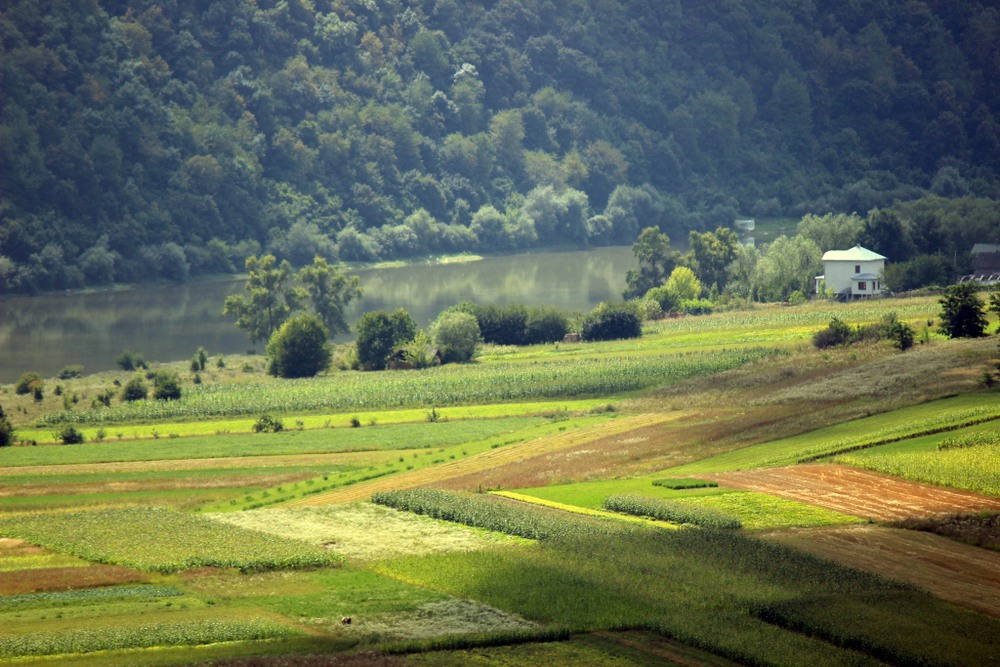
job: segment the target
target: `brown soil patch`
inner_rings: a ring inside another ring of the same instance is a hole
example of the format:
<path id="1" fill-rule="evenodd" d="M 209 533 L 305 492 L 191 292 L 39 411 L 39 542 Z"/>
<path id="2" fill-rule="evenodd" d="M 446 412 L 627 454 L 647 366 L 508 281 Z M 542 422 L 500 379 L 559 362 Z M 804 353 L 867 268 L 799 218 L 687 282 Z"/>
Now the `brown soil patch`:
<path id="1" fill-rule="evenodd" d="M 0 572 L 0 595 L 12 595 L 38 592 L 67 590 L 111 585 L 150 580 L 148 575 L 123 567 L 111 565 L 92 565 L 94 566 L 46 568 Z"/>
<path id="2" fill-rule="evenodd" d="M 853 567 L 912 584 L 941 598 L 1000 618 L 1000 553 L 967 545 L 934 534 L 875 526 L 851 526 L 797 530 L 770 534 L 768 539 Z"/>
<path id="3" fill-rule="evenodd" d="M 13 538 L 0 537 L 0 557 L 39 555 L 45 553 L 44 549 L 19 539 Z"/>
<path id="4" fill-rule="evenodd" d="M 125 494 L 135 492 L 154 492 L 188 490 L 227 489 L 244 486 L 271 487 L 311 478 L 315 474 L 303 473 L 277 474 L 184 478 L 157 480 L 127 481 L 103 481 L 80 483 L 27 484 L 6 486 L 0 486 L 0 498 L 56 495 Z"/>
<path id="5" fill-rule="evenodd" d="M 932 516 L 986 510 L 1000 510 L 1000 498 L 994 498 L 973 493 L 916 483 L 842 465 L 816 464 L 701 475 L 728 487 L 765 493 L 831 509 L 844 513 L 880 521 L 894 521 L 912 517 Z"/>

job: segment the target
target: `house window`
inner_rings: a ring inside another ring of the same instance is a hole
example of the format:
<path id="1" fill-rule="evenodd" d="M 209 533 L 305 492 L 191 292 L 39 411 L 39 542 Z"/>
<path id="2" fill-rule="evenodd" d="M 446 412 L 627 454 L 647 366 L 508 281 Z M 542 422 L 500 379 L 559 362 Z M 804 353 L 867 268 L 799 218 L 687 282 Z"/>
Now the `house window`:
<path id="1" fill-rule="evenodd" d="M 855 265 L 855 274 L 857 274 L 861 273 L 861 266 L 859 265 Z"/>
<path id="2" fill-rule="evenodd" d="M 867 291 L 866 281 L 859 281 L 858 285 L 859 291 Z"/>

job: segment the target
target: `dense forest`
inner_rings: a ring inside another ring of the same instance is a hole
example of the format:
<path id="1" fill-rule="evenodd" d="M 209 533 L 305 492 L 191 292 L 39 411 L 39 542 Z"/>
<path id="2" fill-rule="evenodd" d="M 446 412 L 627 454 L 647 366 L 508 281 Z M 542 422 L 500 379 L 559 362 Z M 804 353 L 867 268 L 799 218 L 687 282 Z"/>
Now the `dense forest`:
<path id="1" fill-rule="evenodd" d="M 933 220 L 927 247 L 914 252 L 962 253 L 968 240 L 959 210 L 996 210 L 1000 187 L 1000 13 L 990 0 L 788 0 L 784 2 L 647 0 L 205 0 L 5 0 L 0 7 L 0 292 L 25 292 L 239 270 L 245 256 L 266 250 L 301 267 L 318 255 L 334 260 L 357 261 L 469 250 L 499 252 L 541 246 L 633 243 L 640 229 L 655 225 L 675 239 L 730 223 L 734 218 L 858 212 L 893 206 Z M 1000 241 L 1000 216 L 994 216 L 977 240 Z"/>

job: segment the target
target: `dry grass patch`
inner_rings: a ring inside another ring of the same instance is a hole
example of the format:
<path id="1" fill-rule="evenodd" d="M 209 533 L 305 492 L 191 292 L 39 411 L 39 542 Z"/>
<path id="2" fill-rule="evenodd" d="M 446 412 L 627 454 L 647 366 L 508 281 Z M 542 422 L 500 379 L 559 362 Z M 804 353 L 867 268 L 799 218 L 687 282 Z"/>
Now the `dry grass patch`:
<path id="1" fill-rule="evenodd" d="M 455 598 L 423 604 L 414 611 L 378 615 L 362 619 L 345 628 L 347 635 L 360 635 L 368 642 L 398 642 L 467 634 L 498 633 L 536 629 L 537 625 L 520 617 L 473 600 Z"/>
<path id="2" fill-rule="evenodd" d="M 368 561 L 404 556 L 475 550 L 499 543 L 507 543 L 516 539 L 509 536 L 472 528 L 367 503 L 348 504 L 318 507 L 272 508 L 240 512 L 202 515 L 218 521 L 283 537 L 294 538 L 327 548 L 347 558 Z"/>
<path id="3" fill-rule="evenodd" d="M 70 590 L 137 582 L 148 581 L 150 576 L 128 568 L 112 565 L 91 565 L 81 566 L 37 568 L 15 571 L 0 572 L 0 595 L 15 595 L 38 592 Z"/>

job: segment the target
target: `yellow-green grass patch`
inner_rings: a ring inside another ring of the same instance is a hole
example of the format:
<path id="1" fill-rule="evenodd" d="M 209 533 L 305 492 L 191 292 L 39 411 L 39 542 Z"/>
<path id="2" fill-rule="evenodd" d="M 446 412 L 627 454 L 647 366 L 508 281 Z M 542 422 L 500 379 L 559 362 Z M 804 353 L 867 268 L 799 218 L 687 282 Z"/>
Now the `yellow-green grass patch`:
<path id="1" fill-rule="evenodd" d="M 668 528 L 679 528 L 677 524 L 654 520 L 643 517 L 632 516 L 603 510 L 593 509 L 567 504 L 514 492 L 502 491 L 493 491 L 493 495 L 499 496 L 552 509 L 556 509 L 571 513 L 633 523 L 638 523 Z"/>
<path id="2" fill-rule="evenodd" d="M 970 491 L 1000 498 L 1000 444 L 985 444 L 976 446 L 940 450 L 882 451 L 878 448 L 836 456 L 835 461 L 881 473 L 914 481 Z"/>
<path id="3" fill-rule="evenodd" d="M 601 509 L 603 500 L 610 495 L 625 494 L 638 494 L 658 498 L 669 499 L 725 493 L 730 491 L 716 487 L 675 490 L 653 484 L 653 480 L 662 476 L 590 481 L 570 484 L 518 489 L 519 494 L 546 501 L 595 510 Z"/>
<path id="4" fill-rule="evenodd" d="M 102 442 L 116 442 L 122 440 L 152 440 L 201 436 L 251 434 L 258 417 L 235 419 L 205 420 L 105 426 L 78 427 L 88 442 L 94 442 L 99 432 L 103 432 Z M 541 401 L 479 405 L 460 405 L 439 409 L 439 419 L 451 421 L 523 417 L 565 412 L 586 412 L 608 404 L 604 399 L 572 399 L 553 401 Z M 351 412 L 308 414 L 274 414 L 288 430 L 304 430 L 352 428 L 354 418 L 362 425 L 378 424 L 385 425 L 418 423 L 427 421 L 431 406 L 400 410 L 366 410 Z M 54 427 L 40 428 L 21 427 L 16 430 L 17 436 L 23 440 L 44 443 L 57 442 Z"/>
<path id="5" fill-rule="evenodd" d="M 734 491 L 734 492 L 682 498 L 677 502 L 714 510 L 726 516 L 740 520 L 743 528 L 749 530 L 778 529 L 782 528 L 824 526 L 860 523 L 866 523 L 863 519 L 801 502 L 756 492 Z"/>
<path id="6" fill-rule="evenodd" d="M 472 528 L 367 503 L 348 504 L 318 507 L 272 508 L 241 512 L 203 515 L 215 520 L 284 537 L 294 538 L 324 547 L 337 554 L 353 560 L 369 561 L 411 555 L 481 549 L 500 543 L 507 543 L 518 539 L 504 534 Z"/>

